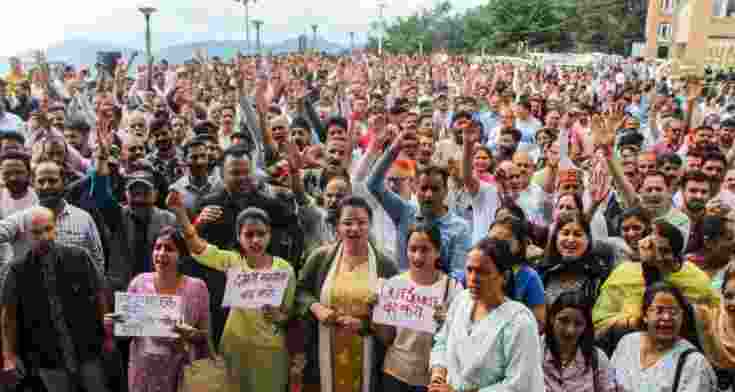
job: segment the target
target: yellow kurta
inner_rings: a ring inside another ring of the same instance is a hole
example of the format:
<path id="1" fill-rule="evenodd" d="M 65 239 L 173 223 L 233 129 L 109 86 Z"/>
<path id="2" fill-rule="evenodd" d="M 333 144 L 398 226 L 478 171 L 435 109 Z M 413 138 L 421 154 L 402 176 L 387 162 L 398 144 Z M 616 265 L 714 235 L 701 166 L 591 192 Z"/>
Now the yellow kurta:
<path id="1" fill-rule="evenodd" d="M 364 257 L 365 261 L 352 271 L 348 270 L 348 266 L 360 261 L 352 261 L 348 264 L 344 259 L 340 261 L 331 294 L 331 301 L 335 310 L 341 315 L 346 315 L 362 319 L 369 317 L 368 299 L 372 292 L 370 285 L 368 258 Z M 334 378 L 335 392 L 360 392 L 362 384 L 363 355 L 362 336 L 354 335 L 337 328 L 334 335 Z"/>
<path id="2" fill-rule="evenodd" d="M 616 267 L 601 288 L 599 296 L 593 310 L 593 319 L 596 334 L 602 334 L 618 322 L 633 317 L 641 317 L 641 310 L 645 288 L 641 263 L 633 262 L 626 262 Z M 685 262 L 680 270 L 665 277 L 664 281 L 678 287 L 692 304 L 710 305 L 719 304 L 719 296 L 711 289 L 709 276 L 692 263 Z"/>
<path id="3" fill-rule="evenodd" d="M 228 367 L 232 372 L 233 377 L 230 391 L 268 391 L 281 392 L 286 391 L 288 385 L 289 361 L 285 338 L 286 331 L 281 331 L 263 317 L 263 313 L 259 310 L 232 308 L 226 323 L 221 341 L 221 347 Z M 245 271 L 253 270 L 238 252 L 221 250 L 210 244 L 202 254 L 192 256 L 196 261 L 210 268 L 225 272 L 231 268 L 240 268 Z M 287 312 L 293 307 L 295 292 L 295 275 L 292 267 L 287 261 L 274 256 L 272 270 L 288 270 L 290 278 L 288 286 L 282 302 Z"/>

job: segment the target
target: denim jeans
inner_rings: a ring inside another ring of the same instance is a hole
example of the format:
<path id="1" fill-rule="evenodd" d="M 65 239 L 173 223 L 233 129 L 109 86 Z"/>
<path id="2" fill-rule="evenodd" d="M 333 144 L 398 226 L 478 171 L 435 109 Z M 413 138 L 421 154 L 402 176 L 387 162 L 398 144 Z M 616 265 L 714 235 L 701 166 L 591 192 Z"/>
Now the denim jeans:
<path id="1" fill-rule="evenodd" d="M 109 392 L 105 380 L 100 360 L 94 360 L 80 364 L 80 370 L 79 379 L 85 391 L 105 392 Z M 40 377 L 48 392 L 76 392 L 78 388 L 74 383 L 67 371 L 63 369 L 39 369 Z"/>
<path id="2" fill-rule="evenodd" d="M 427 386 L 418 386 L 410 385 L 388 374 L 383 373 L 383 391 L 388 392 L 427 392 Z"/>

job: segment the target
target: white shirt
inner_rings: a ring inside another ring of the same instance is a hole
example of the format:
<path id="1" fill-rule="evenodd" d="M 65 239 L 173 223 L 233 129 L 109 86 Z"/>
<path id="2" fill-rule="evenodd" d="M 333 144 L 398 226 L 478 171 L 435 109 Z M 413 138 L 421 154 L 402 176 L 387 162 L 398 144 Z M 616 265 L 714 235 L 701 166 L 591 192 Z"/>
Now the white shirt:
<path id="1" fill-rule="evenodd" d="M 24 131 L 25 126 L 21 118 L 14 114 L 9 112 L 2 112 L 0 115 L 0 131 L 12 131 L 19 132 L 25 136 Z"/>

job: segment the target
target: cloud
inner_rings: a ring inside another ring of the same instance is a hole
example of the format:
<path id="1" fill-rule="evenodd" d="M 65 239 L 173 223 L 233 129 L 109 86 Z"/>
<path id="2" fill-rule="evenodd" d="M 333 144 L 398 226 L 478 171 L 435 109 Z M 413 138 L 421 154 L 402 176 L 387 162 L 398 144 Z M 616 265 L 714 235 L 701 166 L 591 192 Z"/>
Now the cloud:
<path id="1" fill-rule="evenodd" d="M 44 48 L 54 43 L 73 38 L 110 42 L 122 45 L 143 47 L 144 18 L 137 10 L 138 5 L 151 5 L 159 9 L 152 17 L 152 27 L 154 34 L 154 47 L 158 48 L 177 43 L 211 39 L 243 39 L 244 10 L 242 4 L 231 0 L 80 0 L 55 1 L 46 0 L 41 3 L 29 1 L 14 1 L 4 7 L 7 12 L 0 26 L 0 36 L 6 37 L 0 49 L 0 55 L 10 55 L 32 48 Z M 273 42 L 308 31 L 311 24 L 320 24 L 319 35 L 347 42 L 347 33 L 353 31 L 364 40 L 371 22 L 377 18 L 377 0 L 323 0 L 308 2 L 288 0 L 257 0 L 250 8 L 250 16 L 264 21 L 262 41 Z M 408 15 L 419 8 L 429 6 L 436 0 L 387 0 L 386 18 Z M 484 0 L 454 0 L 455 7 L 460 9 L 478 4 Z M 21 15 L 25 17 L 12 17 L 7 15 Z M 251 37 L 254 41 L 254 28 Z"/>

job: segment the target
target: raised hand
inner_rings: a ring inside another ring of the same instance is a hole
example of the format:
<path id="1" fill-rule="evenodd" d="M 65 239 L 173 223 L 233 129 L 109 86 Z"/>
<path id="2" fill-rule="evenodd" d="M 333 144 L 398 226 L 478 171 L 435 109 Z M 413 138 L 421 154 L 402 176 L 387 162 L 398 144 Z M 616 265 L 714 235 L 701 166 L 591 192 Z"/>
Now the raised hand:
<path id="1" fill-rule="evenodd" d="M 168 195 L 165 202 L 168 208 L 173 211 L 178 211 L 184 209 L 183 197 L 181 193 L 175 190 L 171 190 Z"/>
<path id="2" fill-rule="evenodd" d="M 687 100 L 691 102 L 695 100 L 701 96 L 703 92 L 704 87 L 703 83 L 699 80 L 690 80 L 687 86 Z"/>

